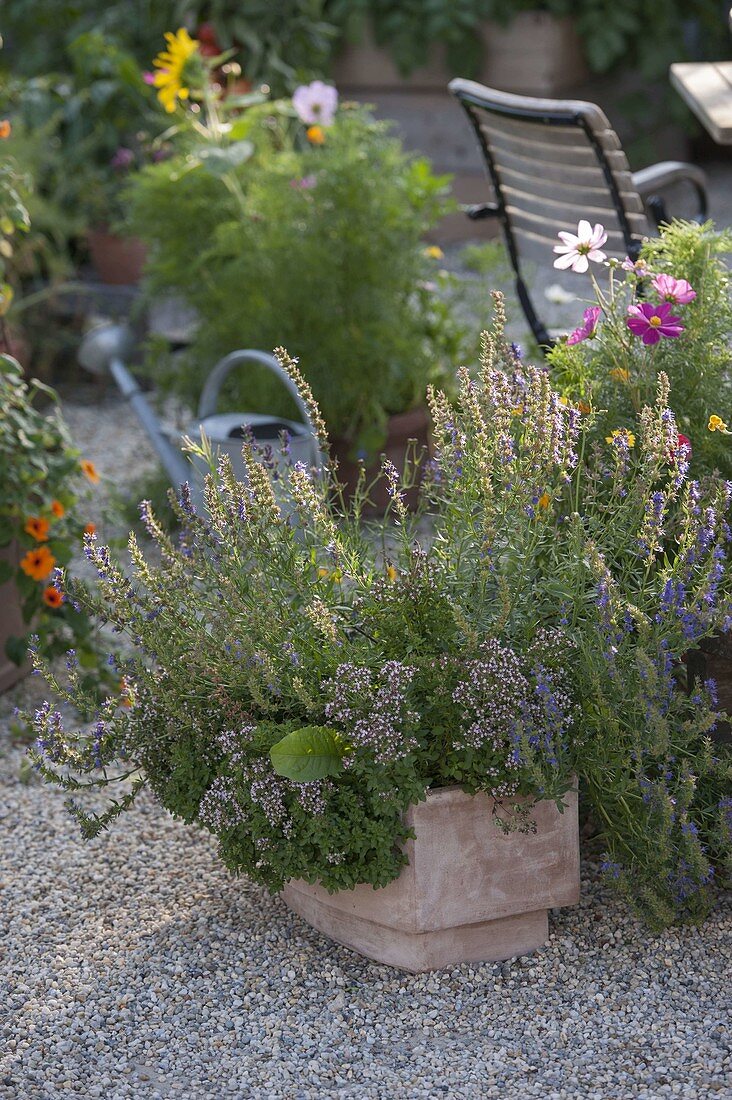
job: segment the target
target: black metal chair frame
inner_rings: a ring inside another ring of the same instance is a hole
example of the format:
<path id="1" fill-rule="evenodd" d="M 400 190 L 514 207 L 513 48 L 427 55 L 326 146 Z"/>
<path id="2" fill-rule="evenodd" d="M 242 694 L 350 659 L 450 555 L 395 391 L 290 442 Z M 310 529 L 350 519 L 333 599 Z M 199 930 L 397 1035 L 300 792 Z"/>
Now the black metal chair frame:
<path id="1" fill-rule="evenodd" d="M 505 102 L 495 102 L 493 90 L 463 79 L 455 79 L 449 83 L 449 89 L 461 103 L 473 127 L 496 198 L 495 203 L 484 203 L 468 207 L 465 212 L 472 220 L 497 217 L 501 224 L 509 257 L 514 271 L 517 295 L 535 338 L 540 346 L 551 347 L 555 342 L 536 312 L 521 272 L 519 256 L 499 174 L 486 137 L 481 127 L 475 108 L 514 119 L 544 124 L 548 127 L 573 125 L 582 130 L 596 156 L 608 189 L 629 257 L 637 260 L 643 238 L 633 233 L 615 176 L 606 153 L 588 120 L 588 113 L 598 111 L 594 105 L 576 101 L 540 101 L 499 92 L 497 98 Z M 659 163 L 632 175 L 633 182 L 657 229 L 668 220 L 664 202 L 659 193 L 662 188 L 680 180 L 686 180 L 694 187 L 699 201 L 699 210 L 695 219 L 703 223 L 707 216 L 708 206 L 704 173 L 695 166 L 673 161 Z"/>

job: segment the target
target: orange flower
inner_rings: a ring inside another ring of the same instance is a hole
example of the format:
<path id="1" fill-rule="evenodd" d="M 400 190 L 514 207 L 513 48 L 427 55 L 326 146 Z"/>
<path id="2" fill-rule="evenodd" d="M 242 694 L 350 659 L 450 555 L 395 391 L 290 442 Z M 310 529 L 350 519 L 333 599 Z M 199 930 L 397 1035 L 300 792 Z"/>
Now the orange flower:
<path id="1" fill-rule="evenodd" d="M 539 498 L 538 503 L 539 507 L 544 509 L 548 508 L 551 501 L 550 495 L 545 491 Z"/>
<path id="2" fill-rule="evenodd" d="M 6 139 L 10 137 L 12 130 L 11 124 L 8 119 L 4 119 L 0 121 L 0 139 Z"/>
<path id="3" fill-rule="evenodd" d="M 59 589 L 52 585 L 45 588 L 43 594 L 43 599 L 47 606 L 55 609 L 61 606 L 64 599 L 64 595 Z"/>
<path id="4" fill-rule="evenodd" d="M 97 529 L 94 523 L 90 522 L 85 525 L 84 529 L 84 533 L 87 534 L 92 535 L 96 534 Z"/>
<path id="5" fill-rule="evenodd" d="M 317 125 L 314 125 L 307 128 L 306 135 L 308 141 L 315 145 L 323 145 L 325 142 L 325 134 L 323 128 Z"/>
<path id="6" fill-rule="evenodd" d="M 34 580 L 41 581 L 47 578 L 56 564 L 56 559 L 45 545 L 36 549 L 28 551 L 21 561 L 20 566 L 23 571 Z"/>
<path id="7" fill-rule="evenodd" d="M 48 540 L 50 524 L 46 518 L 40 517 L 29 517 L 25 524 L 24 530 L 38 542 L 44 542 Z"/>
<path id="8" fill-rule="evenodd" d="M 65 515 L 65 508 L 63 504 L 55 498 L 51 503 L 51 510 L 55 517 L 59 519 Z"/>
<path id="9" fill-rule="evenodd" d="M 90 482 L 97 484 L 100 480 L 100 476 L 93 462 L 89 460 L 82 460 L 80 464 L 81 469 Z"/>
<path id="10" fill-rule="evenodd" d="M 577 405 L 578 410 L 583 414 L 588 415 L 591 411 L 591 407 L 586 401 L 580 400 Z"/>

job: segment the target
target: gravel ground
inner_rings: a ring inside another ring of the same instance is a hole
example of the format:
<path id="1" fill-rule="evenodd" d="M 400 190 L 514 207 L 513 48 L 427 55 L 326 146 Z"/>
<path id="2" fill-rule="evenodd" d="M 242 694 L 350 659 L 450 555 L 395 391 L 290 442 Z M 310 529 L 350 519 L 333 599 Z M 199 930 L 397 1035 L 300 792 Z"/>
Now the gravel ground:
<path id="1" fill-rule="evenodd" d="M 405 1098 L 442 1097 L 645 1098 L 730 1096 L 732 1088 L 729 1023 L 732 946 L 732 906 L 720 907 L 702 929 L 683 929 L 652 938 L 598 882 L 595 867 L 584 866 L 581 905 L 553 915 L 549 942 L 539 954 L 502 964 L 464 965 L 435 975 L 411 976 L 370 963 L 324 939 L 258 888 L 227 876 L 206 833 L 180 826 L 148 799 L 105 836 L 85 845 L 63 807 L 63 795 L 18 778 L 23 751 L 4 738 L 0 769 L 0 1096 L 4 1100 L 208 1098 Z M 38 692 L 43 686 L 32 680 L 20 693 Z"/>

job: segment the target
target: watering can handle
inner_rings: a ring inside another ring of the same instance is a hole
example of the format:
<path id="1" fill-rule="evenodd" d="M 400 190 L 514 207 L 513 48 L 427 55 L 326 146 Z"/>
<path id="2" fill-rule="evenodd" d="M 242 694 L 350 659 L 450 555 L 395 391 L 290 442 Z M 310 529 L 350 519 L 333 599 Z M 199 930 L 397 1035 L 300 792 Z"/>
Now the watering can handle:
<path id="1" fill-rule="evenodd" d="M 296 385 L 274 356 L 259 350 L 248 349 L 234 351 L 219 361 L 209 375 L 203 388 L 199 402 L 198 413 L 199 421 L 216 413 L 218 399 L 223 383 L 230 372 L 249 360 L 266 367 L 277 376 L 289 392 L 298 408 L 303 422 L 310 430 L 312 436 L 314 464 L 321 470 L 324 465 L 324 458 L 319 449 L 316 429 L 311 420 L 308 410 Z"/>

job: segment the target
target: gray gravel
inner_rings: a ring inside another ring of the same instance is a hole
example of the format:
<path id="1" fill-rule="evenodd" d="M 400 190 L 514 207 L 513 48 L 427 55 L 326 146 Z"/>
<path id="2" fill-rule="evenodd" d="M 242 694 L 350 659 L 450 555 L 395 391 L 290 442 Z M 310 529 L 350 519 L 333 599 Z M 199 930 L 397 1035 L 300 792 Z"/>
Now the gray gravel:
<path id="1" fill-rule="evenodd" d="M 83 843 L 63 808 L 63 795 L 17 778 L 23 753 L 6 741 L 0 767 L 0 1095 L 3 1100 L 54 1100 L 58 1098 L 198 1098 L 440 1097 L 644 1098 L 729 1096 L 732 1085 L 729 1032 L 732 907 L 720 908 L 704 926 L 650 937 L 598 883 L 594 867 L 584 867 L 581 906 L 555 914 L 547 947 L 535 956 L 503 964 L 467 965 L 417 978 L 372 964 L 322 938 L 257 887 L 229 877 L 216 860 L 214 846 L 205 834 L 176 823 L 149 800 L 97 842 Z"/>
<path id="2" fill-rule="evenodd" d="M 23 748 L 13 743 L 10 718 L 16 701 L 31 706 L 43 699 L 43 682 L 33 677 L 0 698 L 0 1100 L 126 1100 L 250 1098 L 293 1100 L 331 1096 L 364 1098 L 576 1098 L 591 1099 L 731 1096 L 732 901 L 725 899 L 705 925 L 651 936 L 599 882 L 596 867 L 584 864 L 581 906 L 554 914 L 548 944 L 533 957 L 495 965 L 465 966 L 418 978 L 370 963 L 326 940 L 256 886 L 228 877 L 207 834 L 179 825 L 149 799 L 95 842 L 84 843 L 63 807 L 63 796 L 22 773 Z M 118 482 L 136 477 L 151 465 L 153 455 L 111 394 L 101 405 L 68 404 L 68 418 L 90 458 Z"/>

